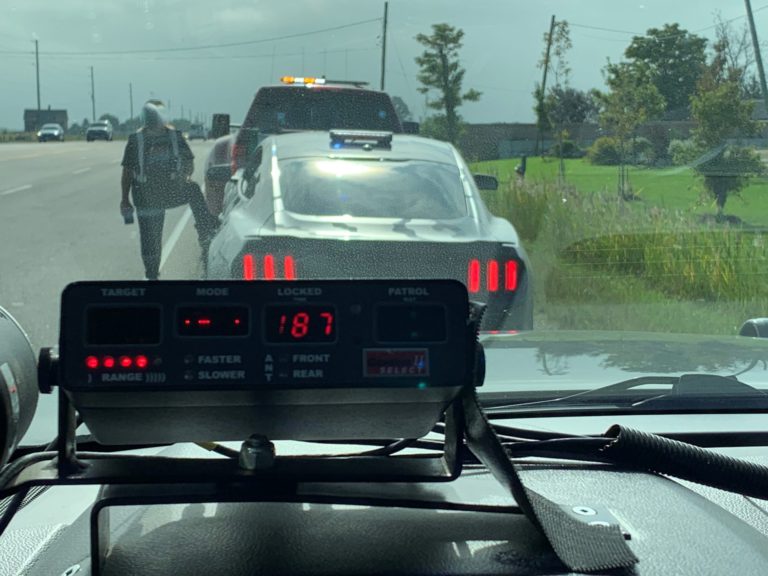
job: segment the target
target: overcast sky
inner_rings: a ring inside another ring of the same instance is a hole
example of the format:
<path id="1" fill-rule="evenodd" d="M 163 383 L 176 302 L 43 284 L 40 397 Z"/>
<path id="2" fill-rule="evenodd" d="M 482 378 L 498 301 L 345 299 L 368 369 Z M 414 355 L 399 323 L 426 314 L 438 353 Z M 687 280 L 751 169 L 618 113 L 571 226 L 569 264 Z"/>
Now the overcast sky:
<path id="1" fill-rule="evenodd" d="M 90 66 L 94 67 L 97 116 L 108 111 L 123 120 L 130 114 L 129 83 L 133 84 L 134 111 L 150 96 L 170 101 L 173 115 L 205 115 L 229 111 L 235 121 L 241 120 L 256 88 L 287 74 L 324 75 L 336 79 L 366 80 L 379 87 L 383 0 L 0 0 L 0 128 L 21 129 L 23 109 L 36 107 L 34 39 L 39 39 L 42 107 L 67 108 L 71 122 L 91 117 Z M 716 10 L 739 26 L 744 24 L 744 0 L 525 0 L 390 0 L 386 91 L 403 97 L 417 118 L 424 114 L 424 97 L 417 92 L 415 56 L 422 50 L 413 38 L 436 22 L 446 22 L 466 31 L 461 59 L 467 70 L 465 85 L 484 92 L 481 101 L 465 105 L 461 112 L 469 122 L 528 121 L 533 119 L 531 91 L 542 72 L 536 67 L 543 47 L 542 37 L 552 16 L 570 22 L 573 48 L 569 55 L 572 70 L 571 85 L 581 89 L 603 86 L 601 70 L 607 59 L 618 60 L 633 35 L 668 22 L 678 22 L 685 28 L 710 38 Z M 768 41 L 768 1 L 752 0 L 758 32 Z M 185 50 L 191 47 L 247 42 L 238 46 Z M 112 50 L 122 54 L 97 54 Z M 125 54 L 133 50 L 155 51 Z"/>

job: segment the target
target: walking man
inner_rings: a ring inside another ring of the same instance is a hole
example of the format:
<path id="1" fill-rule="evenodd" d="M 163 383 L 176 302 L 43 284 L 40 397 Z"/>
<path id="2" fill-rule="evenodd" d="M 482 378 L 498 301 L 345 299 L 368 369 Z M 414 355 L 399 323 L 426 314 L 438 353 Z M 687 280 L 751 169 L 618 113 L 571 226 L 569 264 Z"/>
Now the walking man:
<path id="1" fill-rule="evenodd" d="M 150 99 L 144 106 L 142 112 L 142 127 L 135 133 L 130 135 L 124 152 L 121 185 L 122 189 L 121 210 L 128 224 L 133 210 L 131 196 L 135 206 L 139 229 L 142 259 L 145 270 L 145 279 L 158 280 L 162 246 L 162 234 L 166 209 L 189 205 L 193 214 L 200 246 L 204 274 L 206 269 L 209 246 L 219 221 L 209 212 L 200 187 L 190 179 L 194 169 L 194 157 L 182 133 L 168 124 L 162 102 Z"/>

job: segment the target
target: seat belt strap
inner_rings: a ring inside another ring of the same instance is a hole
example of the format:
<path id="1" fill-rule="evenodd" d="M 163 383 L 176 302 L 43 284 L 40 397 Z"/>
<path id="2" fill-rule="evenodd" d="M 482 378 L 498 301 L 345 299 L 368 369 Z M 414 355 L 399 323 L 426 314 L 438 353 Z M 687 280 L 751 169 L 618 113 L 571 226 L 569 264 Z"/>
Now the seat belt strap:
<path id="1" fill-rule="evenodd" d="M 463 393 L 462 399 L 465 422 L 465 432 L 468 448 L 486 467 L 501 485 L 509 491 L 522 511 L 534 524 L 546 538 L 559 558 L 570 570 L 578 572 L 602 571 L 634 565 L 639 560 L 629 547 L 619 524 L 607 509 L 590 504 L 589 508 L 595 511 L 594 515 L 585 516 L 577 514 L 575 510 L 583 508 L 583 503 L 579 506 L 560 505 L 525 486 L 518 471 L 483 412 L 474 389 L 468 388 Z"/>

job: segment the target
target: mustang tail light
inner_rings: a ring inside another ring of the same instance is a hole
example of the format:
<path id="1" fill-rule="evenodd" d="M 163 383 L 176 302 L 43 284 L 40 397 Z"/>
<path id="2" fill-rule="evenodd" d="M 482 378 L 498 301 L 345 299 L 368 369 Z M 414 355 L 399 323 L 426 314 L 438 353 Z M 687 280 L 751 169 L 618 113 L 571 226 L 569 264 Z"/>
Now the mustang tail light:
<path id="1" fill-rule="evenodd" d="M 243 280 L 255 280 L 259 279 L 270 280 L 293 280 L 297 279 L 296 264 L 294 257 L 290 255 L 286 255 L 281 258 L 272 254 L 264 254 L 260 261 L 261 267 L 257 264 L 257 256 L 249 253 L 244 255 L 242 262 Z"/>
<path id="2" fill-rule="evenodd" d="M 486 291 L 492 293 L 498 292 L 502 289 L 507 292 L 512 292 L 517 290 L 519 265 L 518 261 L 511 259 L 501 263 L 497 259 L 492 259 L 482 262 L 478 259 L 471 259 L 468 264 L 467 281 L 467 289 L 472 294 L 480 292 L 484 284 Z"/>

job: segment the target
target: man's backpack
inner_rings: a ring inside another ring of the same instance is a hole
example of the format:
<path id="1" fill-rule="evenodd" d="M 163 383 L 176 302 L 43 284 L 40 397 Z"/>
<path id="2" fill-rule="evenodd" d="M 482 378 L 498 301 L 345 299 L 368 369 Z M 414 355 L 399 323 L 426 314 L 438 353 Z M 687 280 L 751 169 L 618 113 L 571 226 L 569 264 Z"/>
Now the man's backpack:
<path id="1" fill-rule="evenodd" d="M 137 154 L 138 164 L 133 175 L 134 181 L 141 186 L 144 203 L 153 208 L 174 208 L 187 203 L 188 194 L 185 187 L 190 183 L 182 176 L 182 160 L 179 150 L 178 134 L 176 130 L 171 128 L 168 132 L 171 144 L 172 156 L 167 179 L 163 179 L 162 185 L 152 186 L 146 171 L 146 163 L 145 136 L 142 129 L 136 133 L 137 143 Z"/>

